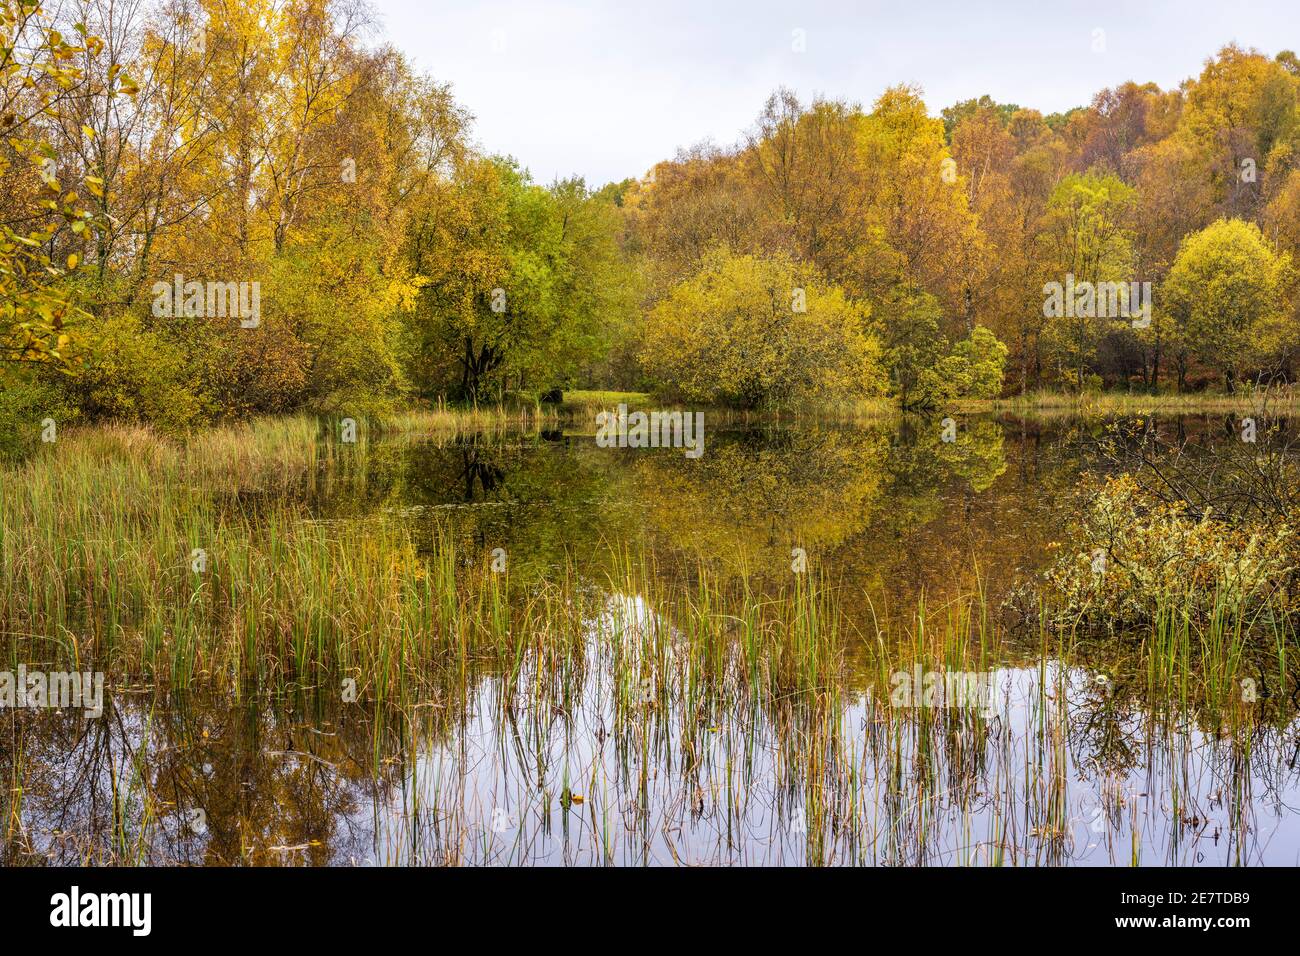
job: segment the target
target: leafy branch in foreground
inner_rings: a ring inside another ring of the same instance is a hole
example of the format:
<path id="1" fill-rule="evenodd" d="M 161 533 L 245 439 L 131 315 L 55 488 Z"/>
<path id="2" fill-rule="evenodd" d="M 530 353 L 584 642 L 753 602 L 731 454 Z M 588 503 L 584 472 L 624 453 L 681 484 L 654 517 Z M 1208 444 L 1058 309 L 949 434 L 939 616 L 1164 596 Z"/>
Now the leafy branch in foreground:
<path id="1" fill-rule="evenodd" d="M 5 137 L 0 149 L 0 177 L 24 193 L 30 202 L 23 216 L 0 222 L 0 361 L 49 363 L 65 371 L 71 365 L 69 324 L 81 314 L 64 279 L 79 265 L 79 254 L 66 250 L 97 225 L 76 190 L 63 188 L 57 154 L 47 135 L 67 110 L 74 96 L 132 94 L 135 86 L 120 70 L 110 69 L 108 86 L 89 91 L 78 58 L 93 59 L 99 55 L 104 44 L 78 23 L 76 39 L 66 38 L 53 27 L 36 0 L 0 0 L 0 129 Z M 103 180 L 85 173 L 81 177 L 90 193 L 102 196 Z M 83 135 L 94 136 L 93 131 L 83 126 Z"/>

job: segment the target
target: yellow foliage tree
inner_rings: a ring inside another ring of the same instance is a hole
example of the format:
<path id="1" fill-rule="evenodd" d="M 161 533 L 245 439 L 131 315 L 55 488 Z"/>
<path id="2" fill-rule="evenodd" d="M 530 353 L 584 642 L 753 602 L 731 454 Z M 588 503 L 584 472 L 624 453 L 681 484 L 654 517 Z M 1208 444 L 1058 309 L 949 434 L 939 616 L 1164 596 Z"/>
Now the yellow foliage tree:
<path id="1" fill-rule="evenodd" d="M 881 394 L 884 384 L 877 341 L 867 333 L 868 306 L 850 299 L 841 289 L 819 278 L 811 269 L 782 256 L 767 259 L 733 254 L 721 247 L 708 254 L 699 273 L 678 285 L 649 315 L 642 357 L 646 367 L 664 392 L 689 402 L 756 408 L 839 401 Z"/>

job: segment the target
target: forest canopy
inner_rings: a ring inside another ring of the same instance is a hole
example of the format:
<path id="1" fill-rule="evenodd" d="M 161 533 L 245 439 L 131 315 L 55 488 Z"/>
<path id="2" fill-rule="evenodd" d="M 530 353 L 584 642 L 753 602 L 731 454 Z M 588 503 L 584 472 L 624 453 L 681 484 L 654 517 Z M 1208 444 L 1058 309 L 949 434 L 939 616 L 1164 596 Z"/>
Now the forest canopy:
<path id="1" fill-rule="evenodd" d="M 487 155 L 474 143 L 472 115 L 447 83 L 417 73 L 400 51 L 382 42 L 369 9 L 358 0 L 171 0 L 150 6 L 81 0 L 48 12 L 29 0 L 0 0 L 4 55 L 0 70 L 0 290 L 0 425 L 38 417 L 141 420 L 177 430 L 224 419 L 297 411 L 373 413 L 420 401 L 526 402 L 565 388 L 650 389 L 666 400 L 764 409 L 886 396 L 914 408 L 1049 388 L 1192 389 L 1294 379 L 1300 340 L 1300 60 L 1227 45 L 1175 91 L 1136 81 L 1098 92 L 1089 105 L 1056 116 L 979 96 L 932 113 L 916 87 L 895 86 L 869 105 L 775 91 L 734 146 L 694 145 L 637 177 L 597 187 L 578 178 L 535 183 L 521 158 Z M 1050 284 L 1151 290 L 1144 320 L 1102 308 L 1044 308 Z"/>

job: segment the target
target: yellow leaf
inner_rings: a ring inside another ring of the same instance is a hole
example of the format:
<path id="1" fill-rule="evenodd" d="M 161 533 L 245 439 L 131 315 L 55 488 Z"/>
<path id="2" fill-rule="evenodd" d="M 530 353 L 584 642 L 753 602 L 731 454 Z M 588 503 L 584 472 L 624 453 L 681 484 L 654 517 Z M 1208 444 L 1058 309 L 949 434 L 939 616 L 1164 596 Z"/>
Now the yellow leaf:
<path id="1" fill-rule="evenodd" d="M 74 269 L 78 266 L 79 258 L 77 254 L 73 253 L 68 256 L 67 263 L 69 269 Z"/>

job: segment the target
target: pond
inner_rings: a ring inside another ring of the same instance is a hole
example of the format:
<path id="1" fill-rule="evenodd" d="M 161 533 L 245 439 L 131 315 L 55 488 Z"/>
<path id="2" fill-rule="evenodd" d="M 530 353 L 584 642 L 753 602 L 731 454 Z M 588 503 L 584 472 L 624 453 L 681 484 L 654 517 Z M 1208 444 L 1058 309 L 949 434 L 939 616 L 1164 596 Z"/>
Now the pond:
<path id="1" fill-rule="evenodd" d="M 1070 498 L 1082 474 L 1106 467 L 1100 449 L 1109 421 L 972 415 L 954 422 L 906 417 L 863 423 L 735 423 L 709 428 L 705 454 L 692 460 L 679 449 L 599 447 L 592 426 L 369 438 L 363 447 L 332 452 L 284 488 L 223 487 L 215 507 L 255 522 L 291 499 L 297 520 L 350 542 L 376 521 L 401 525 L 419 563 L 435 564 L 453 541 L 458 571 L 507 580 L 506 652 L 448 654 L 422 663 L 423 679 L 395 692 L 338 694 L 338 673 L 284 682 L 227 679 L 202 651 L 186 687 L 107 655 L 108 689 L 100 718 L 74 708 L 0 711 L 0 767 L 14 788 L 1 862 L 310 865 L 1223 865 L 1296 864 L 1300 853 L 1296 655 L 1254 637 L 1233 652 L 1230 675 L 1205 653 L 1168 668 L 1147 635 L 1060 635 L 1019 619 L 1008 598 L 1069 546 Z M 1234 440 L 1231 418 L 1200 416 L 1160 421 L 1154 427 L 1207 442 Z M 573 615 L 530 612 L 544 591 Z M 56 666 L 28 649 L 14 664 Z"/>

